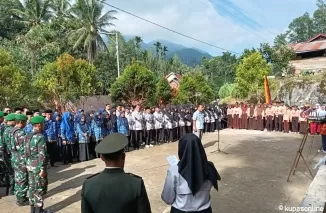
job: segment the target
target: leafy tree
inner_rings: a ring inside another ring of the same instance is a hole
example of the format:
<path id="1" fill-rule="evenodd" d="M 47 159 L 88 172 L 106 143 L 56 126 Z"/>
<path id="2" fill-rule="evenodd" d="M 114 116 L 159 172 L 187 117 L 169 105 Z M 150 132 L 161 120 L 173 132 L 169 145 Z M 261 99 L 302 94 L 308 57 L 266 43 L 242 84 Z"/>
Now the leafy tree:
<path id="1" fill-rule="evenodd" d="M 218 94 L 220 99 L 223 99 L 229 97 L 237 97 L 237 95 L 236 84 L 232 84 L 226 83 L 228 84 L 224 84 L 219 90 Z"/>
<path id="2" fill-rule="evenodd" d="M 290 43 L 294 43 L 303 42 L 307 40 L 315 35 L 315 32 L 312 18 L 310 18 L 310 16 L 308 12 L 307 11 L 304 15 L 294 19 L 290 24 L 288 27 L 288 33 L 287 31 L 289 41 Z"/>
<path id="3" fill-rule="evenodd" d="M 219 90 L 222 86 L 223 85 L 227 83 L 233 83 L 235 78 L 235 71 L 237 64 L 237 60 L 236 56 L 229 53 L 224 52 L 222 56 L 218 56 L 213 58 L 209 60 L 205 59 L 203 59 L 202 65 L 204 70 L 204 74 L 209 77 L 209 82 L 216 95 L 217 95 Z"/>
<path id="4" fill-rule="evenodd" d="M 97 81 L 101 83 L 104 86 L 98 89 L 102 89 L 99 91 L 97 91 L 97 94 L 109 95 L 109 90 L 111 86 L 115 81 L 118 76 L 117 69 L 116 57 L 115 53 L 109 52 L 100 52 L 94 63 L 95 66 L 97 70 L 98 75 L 97 76 L 98 80 Z"/>
<path id="5" fill-rule="evenodd" d="M 23 71 L 19 67 L 14 64 L 12 56 L 6 51 L 0 48 L 0 85 L 1 83 L 0 92 L 0 96 L 2 97 L 0 100 L 0 106 L 18 105 L 23 103 L 26 99 L 28 92 L 29 85 L 27 77 Z"/>
<path id="6" fill-rule="evenodd" d="M 295 56 L 295 52 L 289 47 L 284 45 L 282 46 L 276 46 L 272 47 L 267 43 L 263 43 L 260 48 L 260 52 L 264 57 L 268 63 L 271 63 L 271 70 L 272 70 L 271 74 L 280 76 L 283 74 L 288 74 L 291 70 L 290 62 Z"/>
<path id="7" fill-rule="evenodd" d="M 132 63 L 132 64 L 126 67 L 122 74 L 111 86 L 110 90 L 112 101 L 122 103 L 128 105 L 143 104 L 155 97 L 155 83 L 155 77 L 153 73 L 149 70 L 143 66 L 135 62 Z"/>
<path id="8" fill-rule="evenodd" d="M 314 31 L 317 33 L 326 33 L 326 1 L 324 0 L 317 0 L 317 5 L 318 9 L 314 12 L 313 17 L 313 21 Z"/>
<path id="9" fill-rule="evenodd" d="M 286 33 L 282 33 L 278 35 L 277 35 L 274 40 L 274 47 L 278 47 L 276 48 L 284 46 L 288 44 L 287 39 L 287 35 Z"/>
<path id="10" fill-rule="evenodd" d="M 0 0 L 0 37 L 13 40 L 17 35 L 21 33 L 25 33 L 26 29 L 24 25 L 20 23 L 19 23 L 15 20 L 20 17 L 18 17 L 13 15 L 11 11 L 13 9 L 20 5 L 20 1 L 10 0 Z"/>
<path id="11" fill-rule="evenodd" d="M 43 101 L 50 103 L 57 108 L 61 110 L 66 110 L 66 104 L 70 101 L 75 101 L 79 100 L 80 96 L 84 96 L 93 95 L 97 88 L 97 87 L 101 86 L 96 80 L 97 71 L 95 67 L 84 60 L 80 59 L 76 59 L 71 56 L 67 54 L 64 54 L 58 58 L 56 62 L 50 63 L 44 66 L 42 70 L 38 74 L 34 84 L 42 93 L 39 98 Z"/>
<path id="12" fill-rule="evenodd" d="M 161 103 L 165 105 L 169 103 L 171 103 L 170 102 L 172 98 L 172 91 L 170 86 L 166 78 L 161 78 L 156 85 L 156 97 L 157 101 L 161 101 Z"/>
<path id="13" fill-rule="evenodd" d="M 194 103 L 198 104 L 199 103 L 209 103 L 214 100 L 215 97 L 213 91 L 204 75 L 200 72 L 196 72 L 194 73 L 190 73 L 183 76 L 178 89 L 176 96 L 173 100 L 173 103 L 178 104 Z"/>
<path id="14" fill-rule="evenodd" d="M 96 56 L 97 50 L 107 50 L 107 47 L 101 35 L 109 33 L 105 28 L 110 27 L 115 25 L 111 22 L 116 19 L 113 15 L 117 12 L 113 10 L 105 12 L 102 16 L 104 6 L 102 2 L 98 0 L 77 0 L 75 5 L 73 6 L 72 10 L 75 17 L 79 22 L 84 24 L 78 29 L 71 31 L 71 36 L 76 39 L 74 46 L 74 48 L 79 47 L 83 42 L 84 49 L 87 49 L 87 58 L 89 62 L 93 62 Z"/>
<path id="15" fill-rule="evenodd" d="M 20 1 L 15 2 L 19 3 L 16 8 L 12 9 L 11 11 L 14 15 L 18 17 L 17 20 L 18 21 L 28 27 L 31 27 L 40 25 L 41 23 L 49 21 L 52 16 L 51 11 L 51 4 L 52 0 L 24 0 Z"/>
<path id="16" fill-rule="evenodd" d="M 255 94 L 255 96 L 259 101 L 264 88 L 264 76 L 270 74 L 270 67 L 259 52 L 254 52 L 242 59 L 236 71 L 236 75 L 237 91 L 239 92 L 239 96 L 243 98 L 247 97 L 252 94 Z"/>

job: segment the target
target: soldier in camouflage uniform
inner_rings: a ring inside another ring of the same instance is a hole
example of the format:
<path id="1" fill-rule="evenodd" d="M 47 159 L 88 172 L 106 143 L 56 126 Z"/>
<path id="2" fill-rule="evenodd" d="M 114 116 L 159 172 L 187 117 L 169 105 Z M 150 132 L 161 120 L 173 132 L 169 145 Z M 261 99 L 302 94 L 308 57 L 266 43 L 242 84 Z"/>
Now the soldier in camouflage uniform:
<path id="1" fill-rule="evenodd" d="M 49 211 L 43 210 L 43 198 L 47 191 L 48 182 L 46 169 L 47 167 L 47 148 L 45 139 L 43 134 L 42 134 L 44 126 L 45 118 L 41 116 L 34 116 L 31 120 L 33 127 L 33 133 L 28 133 L 25 137 L 25 149 L 26 165 L 28 173 L 28 181 L 29 185 L 28 192 L 29 202 L 31 206 L 31 213 L 44 213 Z"/>
<path id="2" fill-rule="evenodd" d="M 3 139 L 3 134 L 5 127 L 4 122 L 3 124 L 4 118 L 4 114 L 1 110 L 0 113 L 0 187 L 7 187 L 9 183 L 7 176 L 6 169 L 7 171 L 6 165 L 4 159 L 4 151 L 5 147 Z"/>
<path id="3" fill-rule="evenodd" d="M 12 129 L 11 142 L 11 147 L 12 153 L 11 160 L 13 167 L 14 171 L 15 187 L 15 192 L 17 200 L 17 205 L 21 206 L 28 205 L 29 203 L 27 197 L 26 198 L 28 186 L 27 181 L 27 171 L 25 158 L 24 154 L 25 150 L 24 143 L 25 136 L 24 127 L 26 126 L 27 116 L 23 114 L 17 114 L 15 118 L 16 124 L 16 126 Z"/>
<path id="4" fill-rule="evenodd" d="M 10 114 L 5 117 L 5 118 L 7 122 L 7 126 L 6 127 L 3 134 L 4 150 L 4 161 L 5 161 L 8 173 L 10 185 L 9 192 L 10 195 L 14 195 L 14 173 L 13 166 L 11 163 L 11 145 L 10 140 L 12 129 L 14 128 L 15 124 L 15 114 Z"/>

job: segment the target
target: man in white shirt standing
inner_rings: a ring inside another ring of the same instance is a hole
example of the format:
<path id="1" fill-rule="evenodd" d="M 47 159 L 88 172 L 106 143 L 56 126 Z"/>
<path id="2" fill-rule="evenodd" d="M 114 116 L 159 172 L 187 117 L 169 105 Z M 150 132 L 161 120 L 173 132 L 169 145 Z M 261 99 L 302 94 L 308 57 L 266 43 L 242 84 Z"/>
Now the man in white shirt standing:
<path id="1" fill-rule="evenodd" d="M 194 112 L 193 117 L 193 133 L 199 137 L 201 140 L 202 138 L 202 137 L 204 126 L 204 113 L 203 115 L 204 106 L 201 104 L 200 103 L 197 107 L 197 110 Z"/>
<path id="2" fill-rule="evenodd" d="M 135 137 L 136 149 L 139 149 L 139 147 L 142 141 L 143 137 L 143 126 L 144 118 L 141 112 L 140 111 L 140 107 L 141 106 L 137 105 L 132 113 L 132 118 L 134 122 Z"/>

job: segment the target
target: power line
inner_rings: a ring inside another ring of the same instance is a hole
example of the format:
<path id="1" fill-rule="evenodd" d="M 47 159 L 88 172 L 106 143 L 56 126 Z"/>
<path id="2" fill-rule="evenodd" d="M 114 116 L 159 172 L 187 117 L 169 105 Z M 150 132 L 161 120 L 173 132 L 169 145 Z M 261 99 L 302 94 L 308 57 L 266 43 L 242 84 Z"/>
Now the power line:
<path id="1" fill-rule="evenodd" d="M 215 48 L 229 52 L 240 55 L 240 54 L 233 51 L 229 50 L 226 49 L 209 43 L 198 39 L 187 35 L 174 30 L 164 26 L 151 21 L 134 14 L 122 9 L 107 3 L 103 1 L 100 1 L 103 3 L 115 9 L 125 13 L 142 20 L 152 24 L 169 31 L 179 35 L 195 41 L 202 43 Z"/>
<path id="2" fill-rule="evenodd" d="M 266 28 L 262 25 L 253 19 L 242 12 L 242 11 L 235 7 L 227 1 L 225 0 L 221 0 L 223 1 L 230 7 L 237 11 L 238 12 L 243 16 L 250 20 L 251 21 L 255 24 L 266 30 L 268 32 L 274 36 L 275 36 L 275 33 L 274 33 L 268 29 Z"/>
<path id="3" fill-rule="evenodd" d="M 256 30 L 256 27 L 251 25 L 252 24 L 248 23 L 245 21 L 240 17 L 239 17 L 220 5 L 218 4 L 214 1 L 210 0 L 210 4 L 211 3 L 217 7 L 221 9 L 233 17 L 240 21 L 240 22 L 245 24 L 251 28 L 251 29 Z M 267 37 L 265 37 L 263 38 L 261 34 L 258 34 L 258 32 L 254 31 L 256 34 L 254 35 L 257 35 L 264 40 L 267 40 L 268 41 Z M 250 31 L 248 30 L 250 29 L 245 28 L 245 26 L 241 24 L 239 26 L 251 33 L 254 33 Z M 231 18 L 227 17 L 225 17 L 231 20 L 232 22 L 233 20 Z M 203 2 L 199 0 L 202 4 Z"/>

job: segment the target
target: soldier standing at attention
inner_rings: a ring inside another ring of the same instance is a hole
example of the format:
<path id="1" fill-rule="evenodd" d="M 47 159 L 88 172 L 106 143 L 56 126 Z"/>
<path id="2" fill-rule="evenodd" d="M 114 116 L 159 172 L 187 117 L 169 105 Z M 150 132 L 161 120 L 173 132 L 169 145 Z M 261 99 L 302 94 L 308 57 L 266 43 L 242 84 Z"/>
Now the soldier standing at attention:
<path id="1" fill-rule="evenodd" d="M 9 192 L 10 195 L 14 195 L 14 187 L 15 183 L 14 178 L 14 173 L 13 166 L 11 163 L 11 145 L 10 140 L 12 129 L 14 128 L 15 124 L 15 116 L 17 115 L 12 113 L 8 115 L 5 118 L 7 122 L 7 125 L 5 129 L 3 134 L 4 150 L 4 160 L 6 163 L 9 174 L 10 187 Z"/>
<path id="2" fill-rule="evenodd" d="M 26 165 L 28 173 L 28 181 L 29 185 L 28 192 L 29 202 L 31 206 L 31 213 L 47 213 L 48 211 L 43 210 L 43 204 L 44 206 L 43 198 L 47 191 L 48 182 L 46 168 L 47 170 L 47 147 L 45 139 L 43 134 L 42 134 L 44 126 L 45 118 L 42 116 L 36 116 L 31 119 L 31 123 L 33 124 L 33 133 L 28 133 L 25 137 L 25 149 Z"/>
<path id="3" fill-rule="evenodd" d="M 103 172 L 94 175 L 88 178 L 83 184 L 81 195 L 81 213 L 151 213 L 151 209 L 145 186 L 142 178 L 132 174 L 124 172 L 125 157 L 124 148 L 128 143 L 127 137 L 119 133 L 112 133 L 104 138 L 100 144 L 96 146 L 95 151 L 101 155 L 101 159 L 105 162 L 106 167 Z"/>
<path id="4" fill-rule="evenodd" d="M 27 181 L 27 174 L 26 163 L 24 153 L 24 142 L 25 134 L 24 127 L 26 126 L 27 116 L 23 114 L 17 114 L 15 117 L 16 125 L 12 130 L 12 134 L 10 139 L 11 141 L 11 147 L 12 153 L 11 162 L 13 166 L 14 171 L 15 189 L 15 193 L 17 200 L 16 204 L 20 206 L 24 206 L 29 204 L 27 197 L 28 182 Z"/>

